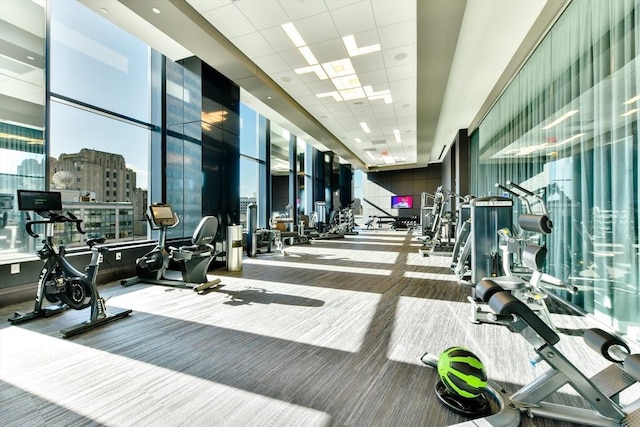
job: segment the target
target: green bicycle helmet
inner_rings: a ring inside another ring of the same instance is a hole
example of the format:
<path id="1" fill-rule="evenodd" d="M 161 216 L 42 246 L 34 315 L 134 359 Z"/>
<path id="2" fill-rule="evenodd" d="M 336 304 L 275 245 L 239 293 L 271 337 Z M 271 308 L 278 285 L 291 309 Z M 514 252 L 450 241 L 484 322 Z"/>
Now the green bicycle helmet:
<path id="1" fill-rule="evenodd" d="M 458 346 L 447 348 L 439 356 L 437 366 L 438 372 L 441 379 L 446 388 L 452 393 L 461 397 L 471 399 L 477 397 L 481 394 L 483 389 L 487 384 L 487 377 L 483 363 L 480 360 L 475 354 L 466 348 Z"/>

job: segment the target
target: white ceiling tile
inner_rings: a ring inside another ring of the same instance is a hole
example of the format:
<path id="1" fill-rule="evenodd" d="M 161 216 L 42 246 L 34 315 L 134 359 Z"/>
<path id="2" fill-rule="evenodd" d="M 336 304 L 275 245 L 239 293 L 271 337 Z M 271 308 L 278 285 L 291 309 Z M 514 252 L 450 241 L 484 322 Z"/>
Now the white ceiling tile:
<path id="1" fill-rule="evenodd" d="M 334 86 L 330 80 L 316 80 L 308 83 L 307 82 L 307 86 L 310 90 L 312 92 L 317 95 L 317 94 L 329 92 L 336 90 Z"/>
<path id="2" fill-rule="evenodd" d="M 345 6 L 331 11 L 331 15 L 337 29 L 341 36 L 352 34 L 369 30 L 376 28 L 373 12 L 370 1 L 365 1 Z"/>
<path id="3" fill-rule="evenodd" d="M 401 46 L 411 45 L 416 43 L 417 35 L 417 30 L 415 21 L 406 21 L 404 22 L 384 27 L 378 29 L 381 44 L 384 49 L 389 49 Z"/>
<path id="4" fill-rule="evenodd" d="M 252 24 L 233 4 L 218 8 L 205 13 L 202 15 L 217 29 L 229 39 L 237 37 L 257 31 L 256 29 Z"/>
<path id="5" fill-rule="evenodd" d="M 295 48 L 294 44 L 285 32 L 280 26 L 275 26 L 259 31 L 263 36 L 272 46 L 274 50 L 278 52 L 283 51 L 290 50 Z"/>
<path id="6" fill-rule="evenodd" d="M 357 73 L 384 69 L 385 67 L 383 56 L 381 52 L 375 52 L 350 58 L 353 65 Z"/>
<path id="7" fill-rule="evenodd" d="M 333 21 L 329 13 L 321 13 L 323 14 L 316 15 L 298 20 L 294 22 L 295 26 L 307 45 L 311 45 L 323 41 L 331 39 L 339 38 L 339 34 L 334 26 Z"/>
<path id="8" fill-rule="evenodd" d="M 407 64 L 405 65 L 400 65 L 393 67 L 388 67 L 387 71 L 389 78 L 390 83 L 393 85 L 398 81 L 415 78 L 417 72 L 416 68 L 416 64 Z"/>
<path id="9" fill-rule="evenodd" d="M 371 2 L 376 23 L 380 27 L 405 21 L 412 20 L 415 22 L 417 14 L 417 0 L 376 0 Z"/>
<path id="10" fill-rule="evenodd" d="M 306 95 L 302 95 L 291 93 L 287 88 L 287 92 L 291 94 L 291 96 L 295 98 L 299 103 L 307 108 L 314 108 L 323 104 L 321 101 L 315 94 Z M 326 112 L 326 107 L 322 106 L 324 112 Z M 308 94 L 311 92 L 307 90 Z"/>
<path id="11" fill-rule="evenodd" d="M 285 61 L 278 53 L 264 56 L 257 58 L 256 57 L 254 62 L 264 71 L 269 74 L 274 73 L 288 72 L 291 71 L 291 67 Z"/>
<path id="12" fill-rule="evenodd" d="M 230 40 L 233 44 L 251 58 L 256 58 L 267 55 L 271 55 L 275 52 L 270 43 L 258 32 L 255 32 L 237 37 Z"/>
<path id="13" fill-rule="evenodd" d="M 274 1 L 254 0 L 235 1 L 234 3 L 237 7 L 254 26 L 259 30 L 277 26 L 289 22 L 289 18 L 279 3 Z"/>
<path id="14" fill-rule="evenodd" d="M 274 73 L 270 73 L 270 77 L 279 85 L 284 88 L 288 91 L 292 88 L 299 87 L 306 89 L 306 87 L 303 82 L 297 74 L 293 71 L 283 71 L 285 72 Z M 300 93 L 301 95 L 304 93 Z"/>
<path id="15" fill-rule="evenodd" d="M 281 6 L 290 19 L 293 21 L 322 13 L 327 12 L 327 7 L 323 1 L 316 0 L 314 1 L 286 0 L 280 0 L 279 2 Z"/>
<path id="16" fill-rule="evenodd" d="M 407 91 L 399 90 L 402 88 L 398 88 L 398 90 L 392 90 L 394 108 L 397 108 L 407 103 L 415 106 L 416 100 L 416 94 L 415 90 L 405 90 Z M 409 84 L 411 83 L 406 83 Z"/>
<path id="17" fill-rule="evenodd" d="M 346 6 L 358 3 L 365 1 L 371 1 L 369 0 L 324 0 L 325 6 L 326 4 L 327 9 L 331 10 L 345 7 Z"/>
<path id="18" fill-rule="evenodd" d="M 231 5 L 233 4 L 232 0 L 186 0 L 191 6 L 202 14 L 209 11 L 225 6 Z"/>
<path id="19" fill-rule="evenodd" d="M 407 45 L 389 49 L 385 49 L 383 52 L 384 62 L 387 67 L 391 67 L 399 65 L 416 64 L 415 66 L 417 69 L 417 59 L 416 44 L 410 44 L 412 45 Z"/>
<path id="20" fill-rule="evenodd" d="M 335 38 L 312 44 L 309 46 L 316 59 L 321 63 L 332 62 L 341 59 L 348 58 L 347 52 L 341 39 Z"/>
<path id="21" fill-rule="evenodd" d="M 300 52 L 300 51 L 294 48 L 289 50 L 279 52 L 280 56 L 285 62 L 288 66 L 291 71 L 296 72 L 293 70 L 300 68 L 307 67 L 308 64 L 304 57 Z M 300 76 L 308 75 L 316 77 L 315 73 L 310 73 L 306 74 L 301 74 Z"/>

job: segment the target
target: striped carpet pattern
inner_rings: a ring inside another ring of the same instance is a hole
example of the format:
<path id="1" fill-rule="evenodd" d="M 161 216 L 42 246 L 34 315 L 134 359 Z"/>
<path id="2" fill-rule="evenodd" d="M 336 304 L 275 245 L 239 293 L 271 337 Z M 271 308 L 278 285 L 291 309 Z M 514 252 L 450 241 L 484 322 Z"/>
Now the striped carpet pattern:
<path id="1" fill-rule="evenodd" d="M 415 236 L 405 231 L 363 230 L 356 236 L 285 247 L 285 254 L 269 253 L 243 259 L 242 271 L 210 270 L 211 278 L 221 278 L 221 286 L 201 295 L 189 290 L 141 283 L 127 288 L 111 282 L 100 287 L 101 296 L 108 298 L 107 306 L 134 310 L 129 317 L 66 340 L 58 331 L 88 319 L 88 310 L 72 311 L 14 326 L 7 321 L 0 323 L 0 426 L 232 426 L 442 426 L 467 420 L 442 406 L 434 392 L 438 374 L 419 360 L 425 352 L 437 354 L 451 346 L 464 346 L 475 352 L 486 365 L 488 376 L 513 391 L 544 371 L 545 366 L 530 367 L 529 358 L 534 354 L 525 341 L 502 326 L 470 323 L 469 288 L 458 284 L 450 272 L 448 256 L 421 257 Z M 585 369 L 595 371 L 604 363 L 580 346 L 579 330 L 588 324 L 588 318 L 554 314 L 554 322 L 575 334 L 562 335 L 560 347 L 576 357 Z M 9 318 L 16 311 L 31 311 L 32 302 L 1 308 L 0 317 Z M 565 423 L 523 418 L 522 426 L 570 426 Z M 558 398 L 581 406 L 581 400 L 569 389 Z"/>

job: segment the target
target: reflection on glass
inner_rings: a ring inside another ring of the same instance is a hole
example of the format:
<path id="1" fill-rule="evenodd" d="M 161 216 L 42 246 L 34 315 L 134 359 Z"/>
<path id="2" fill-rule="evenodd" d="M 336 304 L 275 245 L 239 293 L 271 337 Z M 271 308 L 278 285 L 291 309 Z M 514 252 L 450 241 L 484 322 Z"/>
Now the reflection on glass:
<path id="1" fill-rule="evenodd" d="M 241 157 L 240 160 L 240 221 L 242 225 L 246 227 L 247 206 L 251 203 L 258 203 L 259 185 L 259 163 L 252 159 Z M 258 204 L 258 209 L 260 209 L 260 204 Z M 261 218 L 260 214 L 257 218 Z"/>
<path id="2" fill-rule="evenodd" d="M 51 7 L 51 92 L 136 119 L 146 122 L 150 121 L 149 47 L 109 21 L 75 0 L 56 0 L 49 3 Z"/>
<path id="3" fill-rule="evenodd" d="M 3 261 L 12 256 L 33 252 L 33 243 L 24 230 L 24 216 L 17 210 L 16 189 L 45 190 L 45 167 L 44 134 L 45 123 L 44 108 L 44 51 L 45 19 L 44 8 L 35 2 L 16 0 L 4 0 L 1 5 L 0 42 L 2 54 L 0 64 L 0 252 Z"/>
<path id="4" fill-rule="evenodd" d="M 149 130 L 138 126 L 115 120 L 58 102 L 52 102 L 50 134 L 51 142 L 49 165 L 51 190 L 60 191 L 63 195 L 63 204 L 65 208 L 77 213 L 83 218 L 86 231 L 93 237 L 100 235 L 112 241 L 129 240 L 136 238 L 146 238 L 146 229 L 143 217 L 147 202 Z M 82 236 L 76 236 L 72 241 L 83 242 Z M 134 220 L 128 219 L 133 214 Z"/>
<path id="5" fill-rule="evenodd" d="M 272 191 L 272 216 L 287 217 L 291 217 L 293 208 L 289 203 L 289 176 L 290 172 L 289 157 L 289 132 L 284 129 L 275 123 L 271 121 L 271 163 Z"/>

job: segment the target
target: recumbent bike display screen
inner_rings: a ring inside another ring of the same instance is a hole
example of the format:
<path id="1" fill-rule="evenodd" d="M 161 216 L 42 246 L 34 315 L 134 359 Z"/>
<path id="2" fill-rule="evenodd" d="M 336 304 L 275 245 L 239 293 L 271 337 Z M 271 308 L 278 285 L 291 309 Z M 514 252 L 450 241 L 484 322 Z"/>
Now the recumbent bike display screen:
<path id="1" fill-rule="evenodd" d="M 175 224 L 176 220 L 171 205 L 151 205 L 150 208 L 151 219 L 157 227 L 167 226 L 171 226 Z"/>

